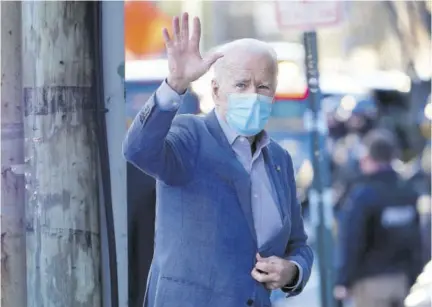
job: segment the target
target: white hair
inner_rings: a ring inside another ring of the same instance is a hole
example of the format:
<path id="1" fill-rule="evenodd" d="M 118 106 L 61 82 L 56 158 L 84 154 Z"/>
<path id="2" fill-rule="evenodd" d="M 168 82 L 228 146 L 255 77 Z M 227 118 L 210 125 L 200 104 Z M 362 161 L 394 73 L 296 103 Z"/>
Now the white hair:
<path id="1" fill-rule="evenodd" d="M 277 69 L 277 55 L 274 49 L 267 43 L 256 39 L 249 38 L 245 38 L 232 41 L 221 46 L 214 51 L 219 53 L 226 54 L 230 53 L 234 51 L 243 51 L 256 54 L 268 56 L 274 64 Z M 215 78 L 219 79 L 223 69 L 224 65 L 224 56 L 213 65 Z"/>

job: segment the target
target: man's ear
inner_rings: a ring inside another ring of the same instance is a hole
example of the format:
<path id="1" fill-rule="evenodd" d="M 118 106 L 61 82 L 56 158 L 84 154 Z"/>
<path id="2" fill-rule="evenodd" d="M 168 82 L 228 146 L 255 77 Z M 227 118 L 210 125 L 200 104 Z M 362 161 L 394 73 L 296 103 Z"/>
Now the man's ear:
<path id="1" fill-rule="evenodd" d="M 219 93 L 219 86 L 218 82 L 214 79 L 212 79 L 211 83 L 212 93 L 212 97 L 214 101 L 216 101 L 218 97 Z"/>
<path id="2" fill-rule="evenodd" d="M 212 97 L 214 102 L 216 103 L 219 99 L 219 83 L 214 79 L 213 78 L 211 83 L 212 91 Z"/>

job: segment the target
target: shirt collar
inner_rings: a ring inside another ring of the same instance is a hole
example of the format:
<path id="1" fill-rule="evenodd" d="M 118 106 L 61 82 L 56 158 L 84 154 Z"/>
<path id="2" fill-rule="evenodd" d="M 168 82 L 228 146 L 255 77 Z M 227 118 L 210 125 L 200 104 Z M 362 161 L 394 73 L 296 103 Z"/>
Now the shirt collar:
<path id="1" fill-rule="evenodd" d="M 215 110 L 216 116 L 220 126 L 230 145 L 233 146 L 234 142 L 241 136 L 231 128 L 218 112 L 219 111 Z M 265 147 L 270 143 L 270 139 L 266 131 L 262 130 L 256 137 L 257 137 L 257 147 L 256 145 L 257 151 L 260 150 Z"/>

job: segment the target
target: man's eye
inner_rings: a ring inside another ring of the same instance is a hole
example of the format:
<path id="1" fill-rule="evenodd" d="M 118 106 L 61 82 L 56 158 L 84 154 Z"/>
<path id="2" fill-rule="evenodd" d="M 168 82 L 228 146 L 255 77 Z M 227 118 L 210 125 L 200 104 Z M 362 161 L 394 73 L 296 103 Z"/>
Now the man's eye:
<path id="1" fill-rule="evenodd" d="M 241 89 L 245 88 L 246 85 L 243 83 L 237 83 L 236 86 L 237 88 Z"/>
<path id="2" fill-rule="evenodd" d="M 260 85 L 259 88 L 262 89 L 269 89 L 269 87 L 265 85 Z"/>

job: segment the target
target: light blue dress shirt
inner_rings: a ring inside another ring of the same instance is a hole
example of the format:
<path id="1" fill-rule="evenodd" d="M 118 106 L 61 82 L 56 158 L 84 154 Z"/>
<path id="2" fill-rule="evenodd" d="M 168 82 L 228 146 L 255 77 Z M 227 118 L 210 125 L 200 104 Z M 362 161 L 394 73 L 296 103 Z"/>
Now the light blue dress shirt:
<path id="1" fill-rule="evenodd" d="M 277 196 L 267 171 L 262 151 L 269 143 L 269 135 L 263 130 L 258 136 L 255 152 L 252 155 L 251 146 L 248 139 L 237 134 L 216 111 L 216 115 L 220 125 L 227 139 L 238 159 L 249 174 L 250 174 L 252 187 L 251 189 L 252 193 L 251 201 L 255 228 L 257 236 L 258 245 L 261 246 L 282 228 L 282 220 L 277 205 Z M 179 108 L 184 96 L 177 93 L 164 81 L 158 89 L 156 93 L 156 100 L 160 108 L 164 110 L 174 110 Z M 295 290 L 301 283 L 303 276 L 302 268 L 299 264 L 293 261 L 299 270 L 299 277 L 296 285 L 289 287 L 284 287 L 288 290 Z"/>

